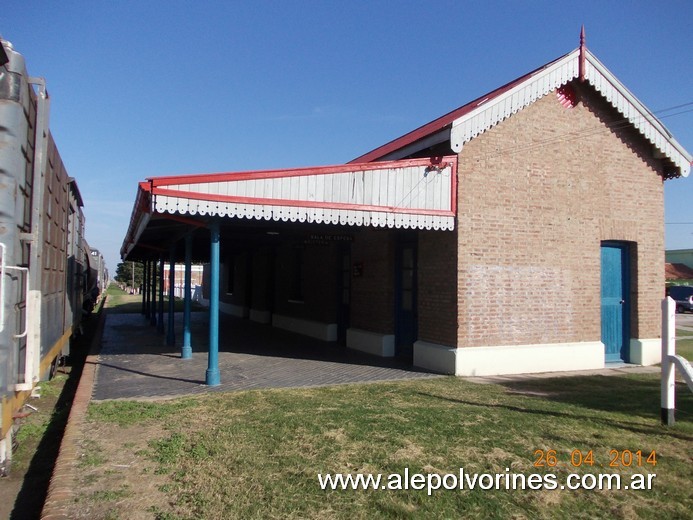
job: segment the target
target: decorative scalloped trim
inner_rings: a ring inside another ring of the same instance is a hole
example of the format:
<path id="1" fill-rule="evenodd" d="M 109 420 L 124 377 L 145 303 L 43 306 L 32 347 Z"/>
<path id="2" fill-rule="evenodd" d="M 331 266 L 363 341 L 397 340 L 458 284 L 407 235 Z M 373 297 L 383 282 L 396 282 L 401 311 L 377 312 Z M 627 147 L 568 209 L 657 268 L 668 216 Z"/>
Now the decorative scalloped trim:
<path id="1" fill-rule="evenodd" d="M 351 210 L 335 210 L 281 206 L 237 204 L 220 202 L 183 199 L 158 195 L 155 201 L 155 212 L 162 213 L 192 215 L 228 216 L 247 219 L 318 223 L 410 229 L 443 230 L 454 230 L 455 218 L 451 216 L 438 216 Z"/>
<path id="2" fill-rule="evenodd" d="M 450 137 L 452 150 L 459 154 L 464 144 L 521 110 L 545 95 L 579 76 L 579 49 L 569 54 L 563 59 L 507 92 L 491 100 L 484 99 L 477 108 L 453 122 Z M 585 79 L 649 141 L 663 154 L 675 164 L 681 176 L 688 177 L 692 159 L 673 138 L 666 129 L 628 89 L 621 83 L 590 53 L 586 51 Z"/>
<path id="3" fill-rule="evenodd" d="M 578 76 L 578 59 L 579 53 L 576 49 L 562 60 L 535 75 L 530 79 L 497 97 L 489 101 L 483 100 L 479 107 L 452 123 L 451 136 L 451 148 L 459 154 L 464 144 L 503 121 L 557 88 Z"/>

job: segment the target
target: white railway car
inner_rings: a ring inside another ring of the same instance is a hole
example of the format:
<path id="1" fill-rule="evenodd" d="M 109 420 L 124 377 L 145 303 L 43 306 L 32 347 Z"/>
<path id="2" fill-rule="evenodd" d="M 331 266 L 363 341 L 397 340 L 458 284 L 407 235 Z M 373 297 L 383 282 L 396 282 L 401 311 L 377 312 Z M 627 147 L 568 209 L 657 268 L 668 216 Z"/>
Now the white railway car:
<path id="1" fill-rule="evenodd" d="M 78 329 L 83 312 L 84 295 L 89 283 L 89 249 L 84 239 L 83 203 L 75 180 L 68 176 L 49 130 L 49 100 L 44 79 L 28 76 L 23 56 L 15 51 L 8 42 L 3 42 L 0 58 L 0 386 L 2 429 L 0 440 L 0 469 L 5 470 L 11 458 L 14 416 L 40 380 L 48 377 L 60 357 L 68 353 L 70 336 Z"/>

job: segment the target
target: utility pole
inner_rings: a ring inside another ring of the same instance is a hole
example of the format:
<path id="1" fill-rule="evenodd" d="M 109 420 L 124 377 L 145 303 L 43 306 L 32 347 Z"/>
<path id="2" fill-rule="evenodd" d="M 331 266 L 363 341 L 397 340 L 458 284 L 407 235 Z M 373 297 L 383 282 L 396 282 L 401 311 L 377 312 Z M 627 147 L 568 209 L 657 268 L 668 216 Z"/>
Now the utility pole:
<path id="1" fill-rule="evenodd" d="M 131 266 L 132 276 L 131 274 L 132 282 L 131 286 L 132 288 L 132 294 L 135 294 L 135 284 L 134 280 L 135 276 L 135 265 L 134 261 L 131 261 Z"/>

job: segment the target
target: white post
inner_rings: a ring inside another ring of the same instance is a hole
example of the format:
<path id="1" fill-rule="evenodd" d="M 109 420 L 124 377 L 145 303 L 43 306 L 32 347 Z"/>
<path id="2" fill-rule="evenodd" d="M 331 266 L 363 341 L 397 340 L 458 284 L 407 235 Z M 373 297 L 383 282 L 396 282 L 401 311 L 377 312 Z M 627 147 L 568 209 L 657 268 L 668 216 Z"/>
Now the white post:
<path id="1" fill-rule="evenodd" d="M 663 424 L 668 425 L 673 425 L 675 421 L 675 367 L 671 356 L 675 356 L 675 301 L 670 297 L 666 297 L 662 302 L 662 345 L 661 368 L 661 419 Z"/>

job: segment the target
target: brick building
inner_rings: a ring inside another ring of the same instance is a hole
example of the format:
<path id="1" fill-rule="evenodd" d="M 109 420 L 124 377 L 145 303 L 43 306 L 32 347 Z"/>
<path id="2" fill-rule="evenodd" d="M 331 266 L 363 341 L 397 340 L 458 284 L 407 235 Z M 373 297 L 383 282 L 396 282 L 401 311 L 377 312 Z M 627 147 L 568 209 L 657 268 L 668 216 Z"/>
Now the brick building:
<path id="1" fill-rule="evenodd" d="M 184 251 L 212 264 L 204 285 L 219 287 L 207 293 L 226 312 L 379 355 L 410 357 L 414 365 L 443 373 L 479 375 L 599 368 L 612 361 L 648 364 L 659 362 L 660 314 L 664 267 L 664 180 L 689 174 L 691 157 L 654 116 L 583 46 L 343 166 L 199 176 L 157 177 L 141 184 L 122 254 L 125 259 L 151 260 L 154 248 L 170 252 L 170 258 L 182 259 Z"/>

